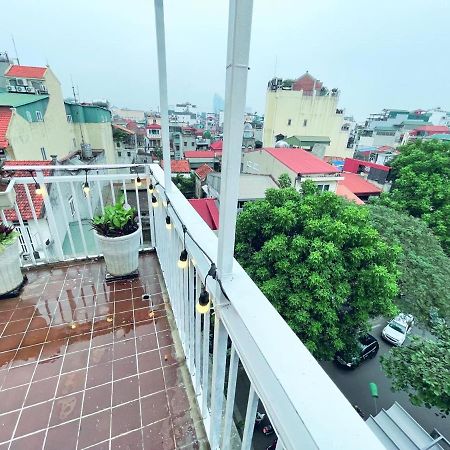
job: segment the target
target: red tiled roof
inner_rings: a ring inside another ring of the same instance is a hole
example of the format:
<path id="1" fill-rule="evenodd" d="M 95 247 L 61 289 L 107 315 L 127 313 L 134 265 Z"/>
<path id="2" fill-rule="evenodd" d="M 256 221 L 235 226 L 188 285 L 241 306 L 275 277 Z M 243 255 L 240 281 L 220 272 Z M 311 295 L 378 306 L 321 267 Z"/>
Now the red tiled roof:
<path id="1" fill-rule="evenodd" d="M 344 172 L 340 174 L 344 179 L 338 182 L 340 186 L 344 186 L 352 193 L 356 195 L 379 195 L 382 190 L 371 183 L 367 181 L 359 175 L 354 173 Z"/>
<path id="2" fill-rule="evenodd" d="M 218 151 L 206 150 L 204 151 L 188 151 L 184 152 L 185 159 L 186 158 L 214 158 L 215 156 L 220 157 L 222 156 L 222 151 Z"/>
<path id="3" fill-rule="evenodd" d="M 210 148 L 211 150 L 218 151 L 218 150 L 221 151 L 223 150 L 223 140 L 218 140 L 220 141 L 216 141 L 212 143 L 211 142 Z"/>
<path id="4" fill-rule="evenodd" d="M 364 202 L 352 192 L 340 181 L 337 186 L 336 193 L 338 195 L 346 198 L 349 200 L 353 201 L 357 204 L 364 204 Z"/>
<path id="5" fill-rule="evenodd" d="M 189 199 L 188 201 L 202 218 L 208 225 L 212 230 L 217 230 L 219 226 L 219 211 L 215 199 L 211 198 L 204 198 L 202 199 Z"/>
<path id="6" fill-rule="evenodd" d="M 198 177 L 201 181 L 204 181 L 209 173 L 214 172 L 214 171 L 211 167 L 206 164 L 202 164 L 199 168 L 195 170 L 195 172 Z"/>
<path id="7" fill-rule="evenodd" d="M 171 169 L 172 173 L 190 173 L 190 166 L 189 161 L 185 160 L 171 160 Z M 161 164 L 162 169 L 164 166 L 164 162 L 162 159 Z"/>
<path id="8" fill-rule="evenodd" d="M 32 220 L 33 217 L 26 193 L 25 188 L 23 184 L 15 184 L 14 188 L 16 192 L 16 201 L 20 211 L 23 220 Z M 35 185 L 33 183 L 28 185 L 29 192 L 34 206 L 37 218 L 42 218 L 44 211 L 44 199 L 42 195 L 37 195 L 35 191 Z M 15 160 L 13 161 L 6 161 L 4 167 L 7 168 L 11 166 L 16 166 L 21 165 L 32 166 L 51 165 L 52 161 L 39 160 L 35 161 L 29 160 Z M 7 221 L 17 221 L 18 219 L 15 210 L 4 210 Z M 15 172 L 13 176 L 16 177 L 28 177 L 31 175 L 26 171 L 21 170 Z M 44 176 L 50 175 L 50 170 L 44 170 Z"/>
<path id="9" fill-rule="evenodd" d="M 9 69 L 4 75 L 8 77 L 31 78 L 40 79 L 44 78 L 45 73 L 47 69 L 46 67 L 21 66 L 18 65 L 12 65 Z"/>
<path id="10" fill-rule="evenodd" d="M 12 113 L 11 109 L 8 107 L 0 107 L 0 148 L 5 148 L 8 146 L 8 142 L 6 137 L 6 133 L 8 128 Z"/>
<path id="11" fill-rule="evenodd" d="M 307 174 L 333 174 L 339 172 L 337 168 L 325 162 L 313 154 L 302 149 L 278 148 L 265 148 L 264 150 L 291 170 L 296 173 L 304 175 Z"/>
<path id="12" fill-rule="evenodd" d="M 161 129 L 161 126 L 159 124 L 155 123 L 156 124 L 151 124 L 146 126 L 147 129 Z"/>

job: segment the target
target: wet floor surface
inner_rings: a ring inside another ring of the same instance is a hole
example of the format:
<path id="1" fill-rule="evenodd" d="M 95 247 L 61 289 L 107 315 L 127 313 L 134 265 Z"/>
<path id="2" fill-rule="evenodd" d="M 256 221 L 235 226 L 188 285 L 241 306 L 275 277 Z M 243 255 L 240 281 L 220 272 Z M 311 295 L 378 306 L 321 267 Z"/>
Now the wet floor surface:
<path id="1" fill-rule="evenodd" d="M 104 283 L 105 263 L 87 261 L 49 269 L 37 269 L 27 273 L 29 281 L 18 298 L 0 301 L 0 450 L 16 449 L 140 449 L 163 450 L 201 448 L 196 436 L 185 386 L 181 374 L 182 358 L 177 357 L 158 275 L 160 268 L 155 254 L 140 256 L 140 276 L 134 280 Z M 143 298 L 143 294 L 150 294 L 149 299 Z"/>

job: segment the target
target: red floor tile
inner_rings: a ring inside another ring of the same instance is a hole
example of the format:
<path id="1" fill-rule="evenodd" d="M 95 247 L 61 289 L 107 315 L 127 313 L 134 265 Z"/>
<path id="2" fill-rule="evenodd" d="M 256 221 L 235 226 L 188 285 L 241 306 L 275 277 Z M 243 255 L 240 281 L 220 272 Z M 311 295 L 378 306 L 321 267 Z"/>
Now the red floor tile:
<path id="1" fill-rule="evenodd" d="M 110 410 L 105 410 L 81 419 L 81 423 L 78 446 L 80 448 L 84 448 L 105 440 L 105 439 L 109 439 L 110 433 Z"/>
<path id="2" fill-rule="evenodd" d="M 148 425 L 163 419 L 169 417 L 169 410 L 165 390 L 148 396 L 141 399 L 142 415 L 143 426 Z"/>
<path id="3" fill-rule="evenodd" d="M 51 426 L 60 424 L 65 422 L 70 421 L 79 417 L 81 412 L 82 394 L 80 391 L 79 393 L 66 396 L 55 400 L 53 409 L 50 421 Z"/>
<path id="4" fill-rule="evenodd" d="M 136 400 L 132 402 L 118 406 L 112 409 L 112 425 L 111 432 L 112 436 L 116 436 L 141 427 L 141 422 L 139 401 Z"/>
<path id="5" fill-rule="evenodd" d="M 142 450 L 143 441 L 142 430 L 138 429 L 127 434 L 119 436 L 111 441 L 111 450 Z"/>
<path id="6" fill-rule="evenodd" d="M 141 353 L 157 349 L 158 347 L 158 343 L 156 335 L 156 333 L 155 333 L 147 335 L 136 337 L 136 343 L 137 353 Z"/>
<path id="7" fill-rule="evenodd" d="M 30 319 L 22 319 L 13 322 L 9 322 L 7 326 L 4 329 L 2 334 L 2 338 L 8 336 L 24 333 L 27 329 L 30 322 Z"/>
<path id="8" fill-rule="evenodd" d="M 33 375 L 36 364 L 32 363 L 33 364 L 28 364 L 23 366 L 12 368 L 8 371 L 8 373 L 2 385 L 2 389 L 6 389 L 17 386 L 29 383 Z"/>
<path id="9" fill-rule="evenodd" d="M 49 428 L 44 446 L 44 450 L 74 449 L 75 449 L 77 440 L 79 425 L 79 420 L 74 420 L 74 421 L 62 424 L 52 428 Z"/>
<path id="10" fill-rule="evenodd" d="M 72 353 L 66 353 L 61 373 L 69 372 L 72 371 L 84 368 L 87 366 L 88 356 L 88 350 L 83 350 L 78 352 Z"/>
<path id="11" fill-rule="evenodd" d="M 113 361 L 113 376 L 114 380 L 116 380 L 131 376 L 137 373 L 137 368 L 136 359 L 135 355 L 130 357 L 125 358 L 118 360 Z"/>
<path id="12" fill-rule="evenodd" d="M 82 414 L 85 415 L 91 414 L 111 407 L 112 387 L 112 383 L 108 383 L 103 385 L 92 388 L 85 391 Z"/>
<path id="13" fill-rule="evenodd" d="M 22 410 L 17 427 L 14 438 L 22 436 L 47 428 L 48 423 L 48 419 L 50 415 L 52 405 L 51 401 L 28 407 Z"/>
<path id="14" fill-rule="evenodd" d="M 25 406 L 30 406 L 42 402 L 47 401 L 54 398 L 56 388 L 58 381 L 57 377 L 53 377 L 47 379 L 31 383 L 25 402 Z"/>
<path id="15" fill-rule="evenodd" d="M 43 447 L 43 443 L 45 438 L 45 430 L 23 437 L 15 439 L 11 442 L 10 450 L 29 450 L 40 449 Z"/>
<path id="16" fill-rule="evenodd" d="M 0 391 L 0 414 L 19 409 L 22 407 L 28 387 L 26 384 L 22 386 L 7 390 Z"/>
<path id="17" fill-rule="evenodd" d="M 156 350 L 138 354 L 139 370 L 140 373 L 146 372 L 161 367 L 161 362 L 160 353 Z"/>
<path id="18" fill-rule="evenodd" d="M 44 360 L 38 362 L 33 378 L 33 381 L 36 381 L 55 376 L 59 375 L 63 360 L 62 356 Z"/>
<path id="19" fill-rule="evenodd" d="M 170 418 L 167 418 L 158 422 L 143 428 L 143 441 L 145 450 L 171 450 L 175 449 L 175 444 L 173 431 L 172 424 Z"/>
<path id="20" fill-rule="evenodd" d="M 113 384 L 113 406 L 128 402 L 139 398 L 139 381 L 137 375 L 131 377 L 116 381 Z"/>
<path id="21" fill-rule="evenodd" d="M 19 416 L 20 411 L 14 411 L 0 416 L 0 442 L 8 441 L 12 436 L 16 424 Z"/>
<path id="22" fill-rule="evenodd" d="M 91 349 L 89 359 L 89 366 L 93 366 L 109 362 L 113 360 L 113 344 L 109 344 L 104 346 L 93 348 Z"/>
<path id="23" fill-rule="evenodd" d="M 74 371 L 66 373 L 60 376 L 59 384 L 56 393 L 56 397 L 60 397 L 84 390 L 86 378 L 86 369 L 81 369 L 83 370 Z"/>
<path id="24" fill-rule="evenodd" d="M 151 394 L 161 391 L 165 390 L 165 386 L 162 368 L 158 368 L 158 369 L 143 373 L 139 374 L 139 380 L 140 390 L 141 396 L 145 396 Z"/>
<path id="25" fill-rule="evenodd" d="M 114 360 L 115 360 L 131 356 L 134 356 L 136 353 L 135 339 L 133 338 L 131 339 L 125 340 L 114 343 Z"/>

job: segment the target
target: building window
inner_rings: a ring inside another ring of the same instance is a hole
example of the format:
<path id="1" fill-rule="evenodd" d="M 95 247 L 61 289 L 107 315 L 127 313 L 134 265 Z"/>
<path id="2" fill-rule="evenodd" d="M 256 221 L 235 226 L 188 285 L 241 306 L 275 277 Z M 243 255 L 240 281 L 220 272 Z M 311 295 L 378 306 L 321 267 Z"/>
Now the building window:
<path id="1" fill-rule="evenodd" d="M 319 184 L 318 186 L 317 184 L 317 187 L 320 192 L 329 191 L 330 186 L 329 184 L 323 185 Z"/>
<path id="2" fill-rule="evenodd" d="M 43 117 L 41 112 L 40 111 L 36 111 L 36 117 L 37 121 L 41 122 L 43 121 Z"/>
<path id="3" fill-rule="evenodd" d="M 46 152 L 44 147 L 42 147 L 40 148 L 41 152 L 41 155 L 43 160 L 47 160 Z"/>
<path id="4" fill-rule="evenodd" d="M 188 142 L 184 141 L 184 147 L 187 147 L 187 143 Z"/>
<path id="5" fill-rule="evenodd" d="M 175 147 L 178 152 L 180 150 L 180 146 L 177 144 Z"/>
<path id="6" fill-rule="evenodd" d="M 30 122 L 32 122 L 32 117 L 31 112 L 27 110 L 26 112 L 27 120 Z"/>
<path id="7" fill-rule="evenodd" d="M 72 123 L 72 116 L 69 114 L 66 115 L 67 121 L 68 123 Z"/>
<path id="8" fill-rule="evenodd" d="M 130 157 L 131 157 L 131 152 L 129 151 L 127 151 L 127 156 Z"/>
<path id="9" fill-rule="evenodd" d="M 120 143 L 118 140 L 116 143 L 117 148 L 118 147 L 120 147 Z"/>
<path id="10" fill-rule="evenodd" d="M 307 119 L 304 119 L 303 124 L 304 127 L 308 126 L 307 125 L 307 121 L 308 123 Z"/>
<path id="11" fill-rule="evenodd" d="M 75 209 L 73 196 L 70 196 L 68 200 L 69 208 L 70 208 L 70 212 L 73 218 L 75 215 Z"/>
<path id="12" fill-rule="evenodd" d="M 287 125 L 290 126 L 292 122 L 291 118 L 290 120 L 289 118 L 288 121 Z"/>
<path id="13" fill-rule="evenodd" d="M 121 151 L 118 151 L 118 156 L 121 157 L 122 153 Z"/>

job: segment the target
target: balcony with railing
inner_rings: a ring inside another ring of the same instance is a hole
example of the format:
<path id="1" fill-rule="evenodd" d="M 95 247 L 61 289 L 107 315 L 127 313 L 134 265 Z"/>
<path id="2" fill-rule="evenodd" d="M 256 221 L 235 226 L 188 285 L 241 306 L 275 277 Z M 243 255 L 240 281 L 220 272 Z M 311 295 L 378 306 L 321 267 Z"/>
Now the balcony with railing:
<path id="1" fill-rule="evenodd" d="M 0 217 L 5 224 L 15 223 L 20 232 L 23 270 L 29 279 L 20 296 L 0 303 L 2 334 L 0 338 L 1 389 L 0 396 L 0 445 L 9 448 L 27 444 L 31 448 L 128 448 L 178 448 L 265 449 L 278 436 L 277 449 L 373 449 L 381 447 L 373 434 L 284 321 L 237 262 L 233 260 L 232 275 L 219 281 L 212 276 L 218 260 L 218 239 L 174 185 L 166 186 L 162 169 L 157 165 L 127 166 L 52 166 L 26 167 L 34 175 L 14 178 L 16 192 L 22 192 L 13 209 L 1 210 Z M 141 225 L 140 266 L 137 279 L 105 282 L 105 268 L 89 220 L 122 195 L 135 208 Z M 256 411 L 266 414 L 263 425 L 271 423 L 276 433 L 267 438 L 255 426 Z M 212 300 L 201 313 L 195 305 L 205 289 Z M 185 264 L 179 264 L 180 255 L 185 248 L 188 254 Z"/>

